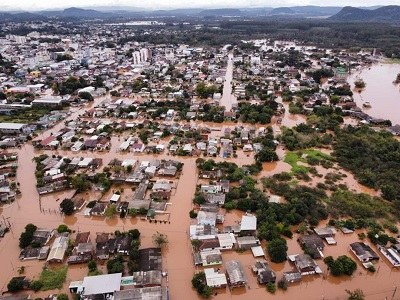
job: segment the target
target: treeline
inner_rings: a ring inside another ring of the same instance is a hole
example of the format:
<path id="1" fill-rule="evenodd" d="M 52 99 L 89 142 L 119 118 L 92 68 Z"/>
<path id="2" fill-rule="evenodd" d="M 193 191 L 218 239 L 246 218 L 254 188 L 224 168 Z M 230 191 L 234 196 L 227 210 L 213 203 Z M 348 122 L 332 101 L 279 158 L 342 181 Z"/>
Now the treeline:
<path id="1" fill-rule="evenodd" d="M 377 48 L 382 50 L 387 57 L 400 57 L 400 27 L 396 27 L 389 24 L 377 23 L 353 23 L 333 22 L 325 20 L 255 20 L 243 21 L 239 21 L 228 21 L 215 24 L 219 29 L 205 27 L 200 30 L 174 27 L 174 31 L 167 31 L 156 34 L 147 34 L 138 32 L 135 36 L 135 41 L 142 42 L 176 44 L 184 43 L 196 46 L 200 45 L 217 46 L 224 44 L 238 44 L 238 41 L 261 38 L 269 38 L 275 40 L 296 40 L 304 42 L 306 44 L 314 44 L 320 47 L 341 49 L 342 48 Z M 129 38 L 121 38 L 118 43 L 123 44 L 129 41 Z"/>
<path id="2" fill-rule="evenodd" d="M 400 178 L 398 175 L 400 171 L 400 142 L 395 139 L 390 133 L 383 131 L 376 131 L 365 126 L 357 128 L 350 126 L 337 132 L 336 141 L 334 144 L 334 150 L 333 154 L 338 162 L 342 167 L 351 171 L 356 177 L 360 183 L 372 188 L 381 190 L 383 199 L 393 201 L 400 209 Z"/>

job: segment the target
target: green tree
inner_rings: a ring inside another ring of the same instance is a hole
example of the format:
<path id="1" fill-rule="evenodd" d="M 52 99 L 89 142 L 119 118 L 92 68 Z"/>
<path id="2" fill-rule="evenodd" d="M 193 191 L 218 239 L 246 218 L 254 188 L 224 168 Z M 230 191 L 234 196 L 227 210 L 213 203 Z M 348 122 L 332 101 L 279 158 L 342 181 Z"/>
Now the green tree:
<path id="1" fill-rule="evenodd" d="M 72 177 L 71 182 L 72 187 L 78 191 L 76 192 L 83 192 L 88 190 L 91 188 L 91 184 L 87 177 L 88 176 L 82 175 L 84 174 L 79 174 L 79 175 Z"/>
<path id="2" fill-rule="evenodd" d="M 104 215 L 109 218 L 110 218 L 116 215 L 117 211 L 116 205 L 114 204 L 112 204 L 108 206 L 105 211 Z"/>
<path id="3" fill-rule="evenodd" d="M 161 233 L 157 231 L 152 237 L 153 238 L 153 242 L 157 247 L 161 248 L 167 245 L 168 243 L 168 239 L 166 235 Z"/>
<path id="4" fill-rule="evenodd" d="M 60 208 L 61 212 L 65 214 L 66 215 L 72 215 L 74 213 L 75 209 L 75 205 L 73 201 L 69 199 L 64 199 L 60 204 Z"/>
<path id="5" fill-rule="evenodd" d="M 274 283 L 269 282 L 266 286 L 266 288 L 269 293 L 274 294 L 276 291 L 276 287 Z"/>
<path id="6" fill-rule="evenodd" d="M 23 280 L 20 278 L 12 278 L 8 284 L 7 283 L 7 287 L 8 291 L 12 293 L 17 292 L 22 290 L 24 285 Z"/>
<path id="7" fill-rule="evenodd" d="M 80 98 L 83 99 L 90 101 L 93 101 L 94 99 L 92 95 L 88 92 L 80 92 L 79 95 Z"/>
<path id="8" fill-rule="evenodd" d="M 29 286 L 30 288 L 31 289 L 35 291 L 39 291 L 42 288 L 43 284 L 40 280 L 35 280 L 37 281 L 32 281 Z"/>
<path id="9" fill-rule="evenodd" d="M 88 266 L 89 272 L 95 272 L 93 271 L 97 270 L 97 264 L 95 260 L 91 260 L 88 262 Z"/>
<path id="10" fill-rule="evenodd" d="M 68 226 L 64 224 L 60 224 L 57 229 L 58 234 L 59 233 L 70 232 L 72 231 L 68 228 Z"/>
<path id="11" fill-rule="evenodd" d="M 364 300 L 365 298 L 363 291 L 361 289 L 357 289 L 353 291 L 347 290 L 346 291 L 349 296 L 348 295 L 348 300 Z"/>
<path id="12" fill-rule="evenodd" d="M 203 272 L 199 272 L 194 275 L 191 282 L 192 282 L 192 286 L 197 290 L 198 294 L 205 298 L 209 298 L 212 294 L 213 290 L 212 288 L 207 286 L 206 283 L 205 273 Z"/>
<path id="13" fill-rule="evenodd" d="M 137 229 L 131 229 L 133 230 L 129 230 L 128 233 L 133 239 L 139 239 L 140 235 L 140 231 Z"/>
<path id="14" fill-rule="evenodd" d="M 339 256 L 335 261 L 332 256 L 329 256 L 324 259 L 324 261 L 328 266 L 332 275 L 335 276 L 339 276 L 344 275 L 351 276 L 357 268 L 357 264 L 349 257 L 345 255 L 341 255 L 343 256 Z"/>
<path id="15" fill-rule="evenodd" d="M 58 294 L 57 296 L 57 300 L 68 300 L 68 295 L 63 293 L 62 294 Z"/>
<path id="16" fill-rule="evenodd" d="M 267 249 L 272 262 L 278 263 L 283 262 L 286 260 L 288 247 L 287 246 L 286 240 L 285 240 L 281 238 L 275 238 L 268 243 Z"/>
<path id="17" fill-rule="evenodd" d="M 120 255 L 115 258 L 107 262 L 107 269 L 109 274 L 115 273 L 119 273 L 123 272 L 124 268 L 122 255 L 121 257 Z"/>

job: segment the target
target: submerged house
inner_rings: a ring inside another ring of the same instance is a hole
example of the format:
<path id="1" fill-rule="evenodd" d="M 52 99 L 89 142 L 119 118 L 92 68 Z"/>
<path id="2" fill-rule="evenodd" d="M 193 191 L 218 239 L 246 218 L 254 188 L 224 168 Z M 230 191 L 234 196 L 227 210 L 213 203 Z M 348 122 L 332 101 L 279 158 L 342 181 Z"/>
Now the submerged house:
<path id="1" fill-rule="evenodd" d="M 310 275 L 318 273 L 322 272 L 321 271 L 319 267 L 313 259 L 309 255 L 305 254 L 298 254 L 300 255 L 296 255 L 294 259 L 294 263 L 297 269 L 301 274 L 302 275 Z"/>
<path id="2" fill-rule="evenodd" d="M 323 257 L 323 253 L 322 252 L 325 246 L 320 236 L 316 234 L 312 234 L 308 235 L 304 235 L 299 237 L 298 240 L 304 251 L 308 254 L 314 259 L 318 259 Z"/>
<path id="3" fill-rule="evenodd" d="M 214 288 L 222 288 L 226 287 L 227 283 L 226 275 L 224 273 L 220 273 L 214 269 L 212 268 L 205 268 L 204 271 L 206 279 L 207 286 Z"/>
<path id="4" fill-rule="evenodd" d="M 244 271 L 242 266 L 240 262 L 239 261 L 231 260 L 233 261 L 229 261 L 225 264 L 227 279 L 228 279 L 228 283 L 231 288 L 245 286 L 246 282 Z"/>
<path id="5" fill-rule="evenodd" d="M 55 240 L 52 246 L 49 254 L 47 258 L 47 262 L 52 263 L 60 263 L 64 260 L 65 253 L 68 248 L 69 238 L 68 236 L 60 236 L 55 239 Z"/>
<path id="6" fill-rule="evenodd" d="M 266 260 L 257 260 L 255 264 L 252 267 L 252 269 L 253 273 L 257 275 L 257 280 L 259 284 L 262 284 L 275 283 L 276 279 L 276 275 L 274 271 L 271 269 Z"/>
<path id="7" fill-rule="evenodd" d="M 379 260 L 379 256 L 374 252 L 370 246 L 362 242 L 355 242 L 351 244 L 350 245 L 350 249 L 354 254 L 360 262 L 364 263 L 369 262 L 376 260 Z"/>

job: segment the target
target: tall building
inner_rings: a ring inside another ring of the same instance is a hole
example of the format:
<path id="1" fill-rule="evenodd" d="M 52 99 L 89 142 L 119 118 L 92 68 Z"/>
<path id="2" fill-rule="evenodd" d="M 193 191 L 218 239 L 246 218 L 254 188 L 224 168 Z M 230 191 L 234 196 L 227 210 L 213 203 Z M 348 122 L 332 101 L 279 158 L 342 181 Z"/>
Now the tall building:
<path id="1" fill-rule="evenodd" d="M 138 51 L 134 51 L 132 54 L 133 62 L 136 66 L 136 64 L 140 64 L 141 62 L 141 53 Z"/>
<path id="2" fill-rule="evenodd" d="M 148 61 L 149 57 L 149 53 L 148 49 L 144 48 L 140 49 L 140 54 L 141 62 L 145 62 Z"/>

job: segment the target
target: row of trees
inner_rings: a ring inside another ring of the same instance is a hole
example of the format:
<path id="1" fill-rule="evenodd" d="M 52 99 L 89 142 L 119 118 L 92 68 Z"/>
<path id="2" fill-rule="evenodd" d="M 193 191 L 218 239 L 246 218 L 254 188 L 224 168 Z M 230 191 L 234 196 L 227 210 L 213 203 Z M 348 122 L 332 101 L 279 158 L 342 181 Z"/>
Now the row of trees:
<path id="1" fill-rule="evenodd" d="M 381 190 L 383 198 L 393 202 L 396 207 L 400 207 L 400 179 L 398 175 L 400 168 L 400 142 L 395 139 L 390 133 L 383 131 L 376 131 L 371 129 L 366 126 L 359 128 L 349 126 L 337 133 L 333 154 L 342 167 L 349 170 L 355 175 L 359 182 L 369 187 Z"/>

